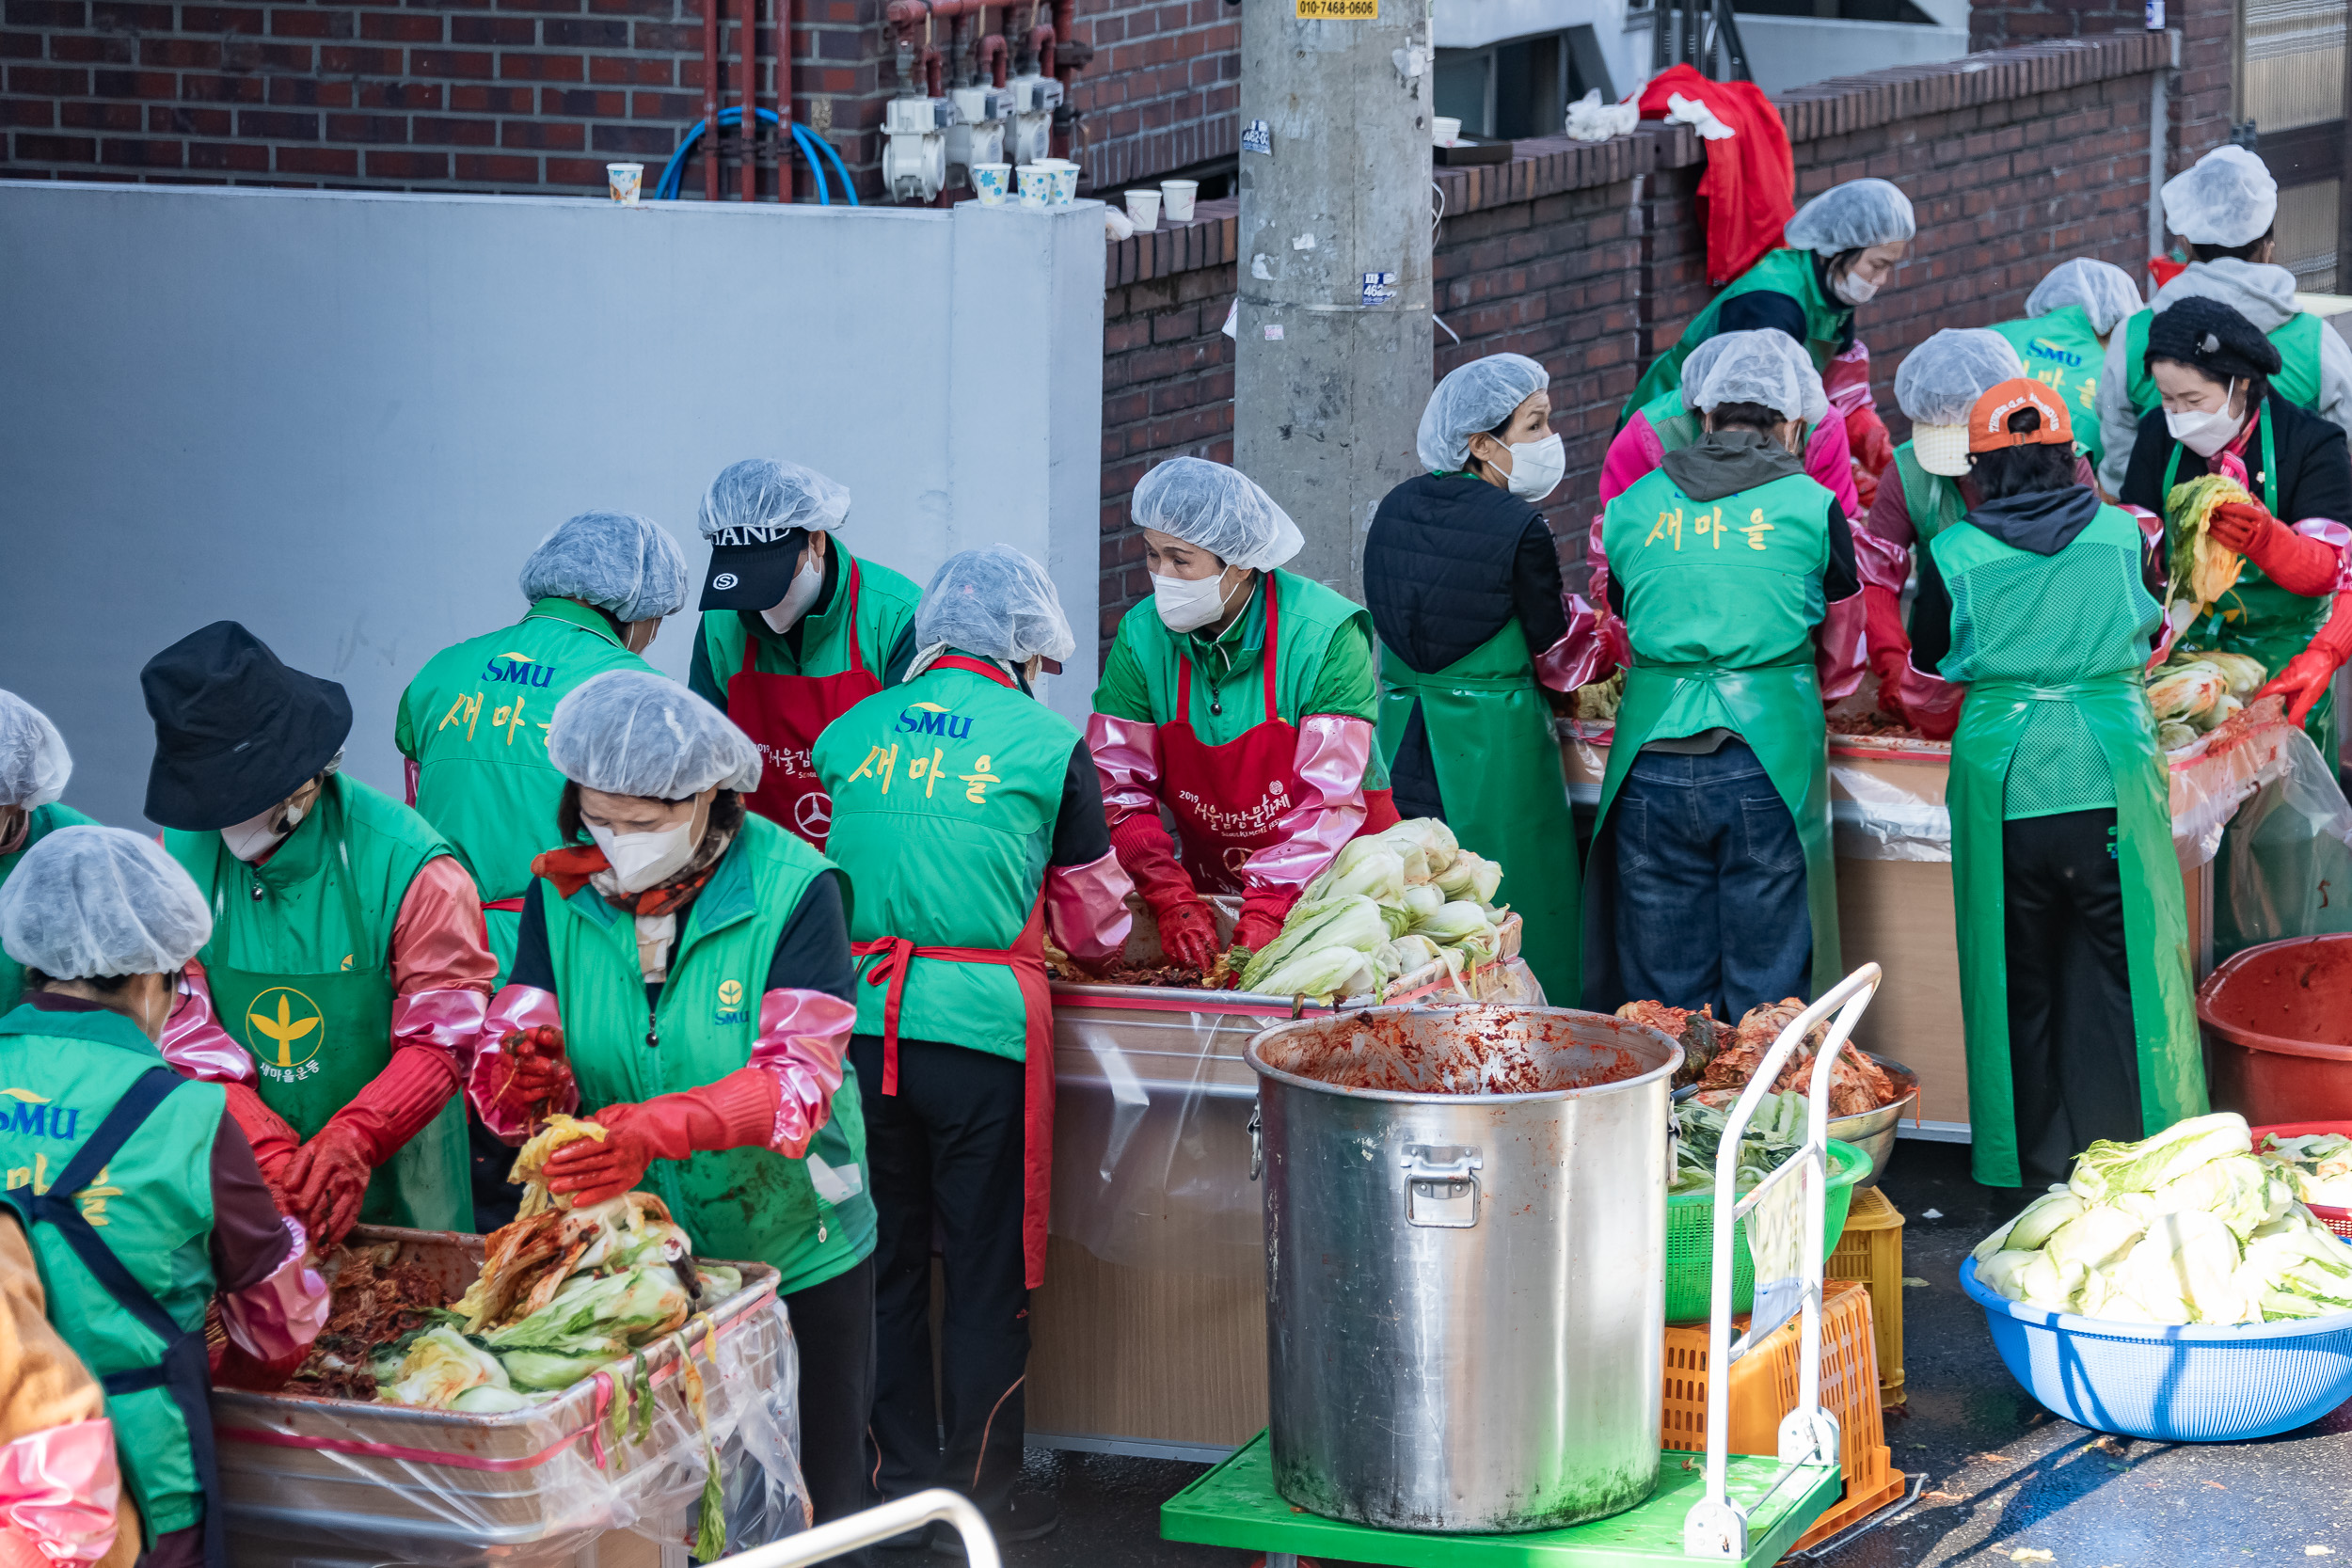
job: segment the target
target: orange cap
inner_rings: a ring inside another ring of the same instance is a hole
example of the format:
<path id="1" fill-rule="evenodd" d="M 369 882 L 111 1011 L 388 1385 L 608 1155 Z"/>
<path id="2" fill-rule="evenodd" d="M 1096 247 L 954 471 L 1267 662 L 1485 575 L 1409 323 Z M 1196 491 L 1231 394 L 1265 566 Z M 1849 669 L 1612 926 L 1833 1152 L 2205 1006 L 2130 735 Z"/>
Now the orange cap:
<path id="1" fill-rule="evenodd" d="M 1999 383 L 1981 395 L 1971 408 L 1968 423 L 1968 451 L 1979 453 L 2029 444 L 2073 444 L 2071 420 L 2063 403 L 2051 388 L 2030 378 L 2015 378 Z M 2040 429 L 2019 432 L 2008 429 L 2009 416 L 2029 406 L 2041 415 Z"/>

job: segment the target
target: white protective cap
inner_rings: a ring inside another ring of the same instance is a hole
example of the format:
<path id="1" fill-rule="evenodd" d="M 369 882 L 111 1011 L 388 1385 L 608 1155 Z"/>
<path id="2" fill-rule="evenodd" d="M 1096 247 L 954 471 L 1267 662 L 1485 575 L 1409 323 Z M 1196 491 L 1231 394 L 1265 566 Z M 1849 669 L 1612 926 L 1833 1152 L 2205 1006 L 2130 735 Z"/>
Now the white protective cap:
<path id="1" fill-rule="evenodd" d="M 1549 374 L 1536 360 L 1519 354 L 1502 353 L 1475 359 L 1450 372 L 1433 390 L 1417 429 L 1417 455 L 1423 467 L 1436 474 L 1463 470 L 1470 462 L 1469 444 L 1471 436 L 1496 431 L 1531 396 L 1549 388 Z"/>
<path id="2" fill-rule="evenodd" d="M 2189 168 L 2167 181 L 2161 189 L 2167 225 L 2175 234 L 2194 245 L 2232 247 L 2247 245 L 2272 230 L 2278 208 L 2278 183 L 2262 158 L 2236 145 L 2223 145 L 2207 153 Z"/>
<path id="3" fill-rule="evenodd" d="M 684 609 L 690 577 L 683 550 L 666 531 L 642 515 L 593 511 L 574 516 L 550 532 L 525 561 L 517 581 L 526 600 L 557 597 L 579 599 L 605 610 L 624 623 L 664 618 Z"/>
<path id="4" fill-rule="evenodd" d="M 1915 219 L 1911 201 L 1899 187 L 1883 179 L 1867 178 L 1839 183 L 1803 205 L 1785 227 L 1785 238 L 1789 246 L 1829 256 L 1879 244 L 1911 240 L 1915 234 Z"/>
<path id="5" fill-rule="evenodd" d="M 754 458 L 731 464 L 712 481 L 701 504 L 698 522 L 702 535 L 715 546 L 735 546 L 772 543 L 786 530 L 838 531 L 850 507 L 850 492 L 839 483 L 805 466 L 780 459 Z"/>
<path id="6" fill-rule="evenodd" d="M 2062 261 L 2042 279 L 2029 295 L 2026 307 L 2028 318 L 2037 318 L 2072 305 L 2082 309 L 2098 337 L 2106 338 L 2124 318 L 2137 310 L 2143 303 L 2137 286 L 2124 268 L 2093 258 L 2080 257 Z"/>
<path id="7" fill-rule="evenodd" d="M 2025 376 L 2024 365 L 2012 345 L 1999 334 L 1985 328 L 1941 328 L 1905 356 L 1897 369 L 1894 386 L 1899 407 L 1913 421 L 1912 447 L 1920 466 L 1930 473 L 1957 478 L 1969 472 L 1967 426 L 1970 411 L 1978 400 L 1996 384 Z"/>
<path id="8" fill-rule="evenodd" d="M 0 946 L 16 963 L 62 980 L 177 972 L 204 946 L 212 932 L 213 921 L 204 899 L 187 872 L 153 840 L 124 829 L 77 824 L 50 832 L 26 851 L 0 889 Z"/>
<path id="9" fill-rule="evenodd" d="M 756 788 L 762 771 L 759 750 L 741 729 L 704 699 L 666 677 L 645 671 L 609 671 L 581 683 L 556 705 L 545 742 L 549 761 L 570 781 L 606 793 L 674 801 L 689 798 L 715 785 L 742 792 Z"/>
<path id="10" fill-rule="evenodd" d="M 925 590 L 915 614 L 914 640 L 920 649 L 946 646 L 1018 665 L 1037 657 L 1059 662 L 1070 657 L 1077 645 L 1051 579 L 1039 562 L 1009 546 L 996 545 L 950 556 Z"/>
<path id="11" fill-rule="evenodd" d="M 1685 404 L 1708 413 L 1728 403 L 1754 403 L 1774 410 L 1784 419 L 1814 423 L 1825 417 L 1829 406 L 1821 381 L 1806 349 L 1776 328 L 1721 333 L 1699 346 L 1683 365 Z M 1692 389 L 1692 366 L 1699 366 L 1698 386 Z"/>
<path id="12" fill-rule="evenodd" d="M 71 775 L 72 760 L 61 736 L 46 716 L 12 693 L 0 689 L 0 807 L 21 807 L 29 810 L 59 800 Z"/>
<path id="13" fill-rule="evenodd" d="M 1267 571 L 1282 565 L 1303 546 L 1303 535 L 1284 510 L 1255 483 L 1232 467 L 1184 455 L 1166 461 L 1152 468 L 1136 486 L 1130 504 L 1131 518 L 1137 526 L 1164 532 L 1206 550 L 1226 564 Z"/>

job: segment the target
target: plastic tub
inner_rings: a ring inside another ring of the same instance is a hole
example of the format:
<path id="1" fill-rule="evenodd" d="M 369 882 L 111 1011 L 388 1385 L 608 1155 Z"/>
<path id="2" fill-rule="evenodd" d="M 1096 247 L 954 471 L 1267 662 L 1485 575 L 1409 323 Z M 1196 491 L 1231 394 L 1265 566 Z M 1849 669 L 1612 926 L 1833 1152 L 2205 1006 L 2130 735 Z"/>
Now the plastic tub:
<path id="1" fill-rule="evenodd" d="M 1964 1291 L 1984 1308 L 1994 1345 L 2011 1374 L 2039 1402 L 2057 1415 L 2091 1430 L 2163 1442 L 2221 1442 L 2258 1438 L 2290 1431 L 2325 1416 L 2352 1397 L 2352 1312 L 2292 1322 L 2225 1326 L 2142 1324 L 2085 1318 L 2010 1301 L 1979 1282 L 1973 1259 L 1963 1260 L 1959 1275 Z"/>
<path id="2" fill-rule="evenodd" d="M 2288 1137 L 2326 1134 L 2352 1135 L 2352 1121 L 2313 1121 L 2253 1126 L 2250 1130 L 2252 1147 L 2259 1151 L 2266 1135 Z M 2339 1237 L 2352 1241 L 2352 1210 L 2319 1204 L 2306 1204 L 2312 1214 Z"/>
<path id="3" fill-rule="evenodd" d="M 1713 1237 L 1713 1190 L 1668 1196 L 1664 1317 L 1668 1323 L 1702 1322 L 1709 1315 Z M 1832 1138 L 1828 1145 L 1832 1167 L 1824 1190 L 1824 1231 L 1821 1252 L 1825 1261 L 1838 1243 L 1855 1190 L 1871 1170 L 1870 1156 L 1853 1146 Z M 1734 1272 L 1730 1308 L 1735 1314 L 1748 1312 L 1753 1305 L 1754 1276 L 1745 1224 L 1734 1227 Z"/>
<path id="4" fill-rule="evenodd" d="M 2209 1066 L 2213 1104 L 2243 1113 L 2250 1123 L 2352 1119 L 2352 934 L 2338 933 L 2270 942 L 2244 950 L 2218 966 L 2198 990 L 2198 1014 L 2210 1037 Z"/>

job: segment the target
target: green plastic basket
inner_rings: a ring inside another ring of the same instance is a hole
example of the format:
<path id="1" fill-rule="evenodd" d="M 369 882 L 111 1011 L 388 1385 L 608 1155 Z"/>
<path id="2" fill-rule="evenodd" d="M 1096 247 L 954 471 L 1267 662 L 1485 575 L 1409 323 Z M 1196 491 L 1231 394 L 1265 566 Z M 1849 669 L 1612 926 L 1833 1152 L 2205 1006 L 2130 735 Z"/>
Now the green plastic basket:
<path id="1" fill-rule="evenodd" d="M 1703 1322 L 1709 1316 L 1714 1216 L 1714 1194 L 1707 1192 L 1669 1196 L 1666 1238 L 1665 1321 L 1670 1323 Z M 1834 1139 L 1827 1141 L 1831 1170 L 1824 1190 L 1824 1233 L 1821 1251 L 1825 1262 L 1843 1231 L 1854 1190 L 1872 1169 L 1869 1154 L 1853 1145 Z M 1750 1311 L 1754 1300 L 1754 1271 L 1744 1222 L 1734 1228 L 1734 1275 L 1730 1307 L 1735 1314 Z"/>

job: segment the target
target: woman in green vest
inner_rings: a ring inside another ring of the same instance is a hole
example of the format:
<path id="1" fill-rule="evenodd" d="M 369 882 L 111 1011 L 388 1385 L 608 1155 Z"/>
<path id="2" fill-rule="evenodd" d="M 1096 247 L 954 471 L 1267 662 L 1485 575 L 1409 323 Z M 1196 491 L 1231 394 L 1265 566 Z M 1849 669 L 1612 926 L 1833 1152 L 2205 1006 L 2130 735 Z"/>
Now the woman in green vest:
<path id="1" fill-rule="evenodd" d="M 2218 505 L 2210 519 L 2211 538 L 2245 557 L 2237 578 L 2203 620 L 2178 628 L 2183 641 L 2253 657 L 2273 677 L 2259 695 L 2283 695 L 2332 769 L 2341 751 L 2329 684 L 2352 642 L 2352 461 L 2343 431 L 2290 403 L 2276 388 L 2279 350 L 2249 319 L 2217 301 L 2192 297 L 2159 312 L 2149 335 L 2147 364 L 2163 391 L 2164 406 L 2140 420 L 2120 499 L 2182 522 L 2173 499 L 2181 486 L 2210 472 L 2229 475 L 2252 495 L 2252 502 Z"/>
<path id="2" fill-rule="evenodd" d="M 89 823 L 91 819 L 63 804 L 60 799 L 72 773 L 72 760 L 61 736 L 46 716 L 12 693 L 0 689 L 0 884 L 4 884 L 26 852 L 49 833 L 66 826 Z M 15 1006 L 23 989 L 21 971 L 13 961 L 0 954 L 0 1014 Z"/>
<path id="3" fill-rule="evenodd" d="M 2052 388 L 2069 406 L 2078 450 L 2097 469 L 2103 459 L 2104 444 L 2095 413 L 2097 388 L 2110 337 L 2118 325 L 2141 308 L 2140 293 L 2130 274 L 2111 262 L 2078 256 L 2055 266 L 2027 295 L 2025 319 L 1994 324 L 1990 327 L 2013 345 L 2026 374 Z"/>
<path id="4" fill-rule="evenodd" d="M 864 1131 L 853 1073 L 846 1083 L 843 1053 L 853 1021 L 846 886 L 830 861 L 744 805 L 763 768 L 754 743 L 705 701 L 653 672 L 611 671 L 589 679 L 558 704 L 546 751 L 565 780 L 551 837 L 526 897 L 515 966 L 492 1007 L 468 1089 L 477 1115 L 509 1142 L 523 1142 L 545 1113 L 587 1109 L 606 1136 L 563 1148 L 548 1168 L 551 1190 L 590 1205 L 639 1187 L 661 1197 L 702 1256 L 773 1265 L 799 1346 L 802 1456 L 819 1523 L 864 1507 L 862 1455 L 871 1385 L 874 1206 L 866 1192 Z"/>
<path id="5" fill-rule="evenodd" d="M 1620 495 L 1604 514 L 1613 607 L 1624 621 L 1633 655 L 1610 751 L 1585 881 L 1583 1006 L 1610 1012 L 1630 1000 L 1654 1000 L 1735 1021 L 1754 1006 L 1822 990 L 1841 975 L 1827 779 L 1824 690 L 1851 689 L 1862 654 L 1859 588 L 1849 525 L 1834 496 L 1803 471 L 1804 414 L 1822 398 L 1811 363 L 1786 335 L 1760 329 L 1715 361 L 1696 397 L 1708 433 Z"/>
<path id="6" fill-rule="evenodd" d="M 912 623 L 919 592 L 909 578 L 837 545 L 851 504 L 849 489 L 819 472 L 789 461 L 761 458 L 734 463 L 714 479 L 702 502 L 699 526 L 711 549 L 689 686 L 734 721 L 759 748 L 766 768 L 748 801 L 750 808 L 824 849 L 831 808 L 810 768 L 810 751 L 827 724 L 855 703 L 897 682 L 913 656 Z"/>
<path id="7" fill-rule="evenodd" d="M 1091 756 L 1076 727 L 1035 699 L 1036 681 L 1076 645 L 1049 577 L 1021 551 L 998 546 L 951 556 L 926 589 L 915 624 L 919 651 L 903 684 L 857 705 L 823 734 L 816 767 L 835 805 L 832 849 L 858 891 L 851 928 L 862 978 L 852 1054 L 863 1097 L 882 1230 L 876 1294 L 878 1381 L 872 1421 L 876 1482 L 886 1500 L 942 1484 L 972 1497 L 1000 1539 L 1033 1540 L 1057 1522 L 1050 1497 L 1013 1490 L 1022 1468 L 1029 1291 L 1043 1283 L 1054 1116 L 1053 1009 L 1043 954 L 1047 939 L 1088 968 L 1120 953 L 1128 934 L 1127 882 L 1112 851 Z M 942 1248 L 946 1287 L 936 1380 L 930 1326 L 933 1238 Z"/>
<path id="8" fill-rule="evenodd" d="M 2137 1140 L 2207 1109 L 2189 966 L 2185 894 L 2172 845 L 2167 778 L 2141 678 L 2161 624 L 2162 558 L 2132 516 L 2075 482 L 2071 419 L 2064 401 L 2041 383 L 2022 378 L 1987 390 L 1968 421 L 1978 503 L 1922 551 L 1911 657 L 1923 671 L 1966 689 L 1949 779 L 1953 880 L 1976 1180 L 2001 1188 L 2060 1181 L 2092 1139 Z"/>
<path id="9" fill-rule="evenodd" d="M 158 740 L 144 808 L 213 910 L 214 930 L 189 972 L 195 1024 L 233 1066 L 200 1070 L 253 1086 L 253 1097 L 230 1096 L 265 1173 L 322 1247 L 335 1244 L 357 1221 L 469 1231 L 472 1222 L 465 1117 L 456 1094 L 479 1035 L 497 966 L 485 944 L 478 893 L 447 844 L 410 808 L 338 771 L 352 710 L 341 685 L 291 669 L 240 624 L 223 620 L 194 633 L 150 659 L 139 677 Z"/>
<path id="10" fill-rule="evenodd" d="M 1418 452 L 1428 472 L 1391 490 L 1376 510 L 1364 547 L 1364 592 L 1381 647 L 1380 749 L 1401 814 L 1444 819 L 1461 842 L 1499 861 L 1504 872 L 1501 897 L 1524 920 L 1522 954 L 1548 996 L 1578 998 L 1580 866 L 1549 696 L 1567 694 L 1612 666 L 1591 606 L 1564 591 L 1553 533 L 1534 506 L 1555 488 L 1563 468 L 1561 436 L 1551 432 L 1548 374 L 1533 358 L 1499 354 L 1456 368 L 1436 388 L 1420 423 Z"/>
<path id="11" fill-rule="evenodd" d="M 0 892 L 0 942 L 28 981 L 23 1003 L 0 1019 L 0 1080 L 16 1111 L 0 1128 L 0 1168 L 8 1172 L 6 1198 L 40 1263 L 49 1317 L 105 1390 L 105 1424 L 144 1536 L 143 1568 L 227 1568 L 220 1491 L 214 1457 L 205 1318 L 215 1297 L 228 1341 L 222 1354 L 257 1386 L 282 1380 L 301 1360 L 328 1315 L 326 1286 L 304 1262 L 308 1241 L 301 1224 L 281 1215 L 218 1086 L 184 1080 L 164 1062 L 157 1041 L 175 1000 L 175 975 L 207 940 L 214 921 L 188 875 L 151 841 L 124 830 L 69 825 L 36 845 Z M 53 1486 L 67 1488 L 76 1466 L 74 1451 L 62 1444 L 48 1455 Z"/>
<path id="12" fill-rule="evenodd" d="M 1786 248 L 1772 250 L 1729 284 L 1690 323 L 1675 344 L 1650 362 L 1620 415 L 1619 423 L 1679 384 L 1682 364 L 1695 346 L 1722 331 L 1778 329 L 1806 348 L 1818 373 L 1854 341 L 1853 309 L 1868 301 L 1891 279 L 1916 231 L 1912 203 L 1897 186 L 1882 179 L 1861 179 L 1836 185 L 1801 207 L 1785 227 Z"/>
<path id="13" fill-rule="evenodd" d="M 1279 570 L 1305 543 L 1290 516 L 1252 482 L 1229 466 L 1182 456 L 1155 466 L 1136 487 L 1129 511 L 1142 531 L 1153 597 L 1122 616 L 1095 696 L 1088 734 L 1120 863 L 1153 912 L 1163 950 L 1177 963 L 1206 969 L 1217 955 L 1216 925 L 1202 894 L 1241 894 L 1243 901 L 1233 943 L 1255 950 L 1272 939 L 1302 889 L 1352 836 L 1396 821 L 1385 768 L 1375 752 L 1375 680 L 1368 613 L 1314 580 Z M 1160 818 L 1164 807 L 1177 825 L 1173 840 Z"/>

